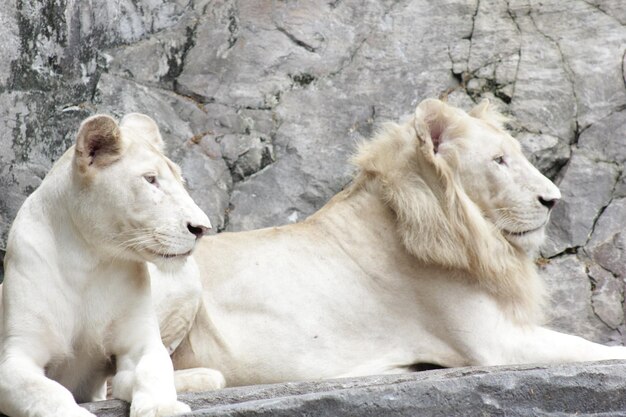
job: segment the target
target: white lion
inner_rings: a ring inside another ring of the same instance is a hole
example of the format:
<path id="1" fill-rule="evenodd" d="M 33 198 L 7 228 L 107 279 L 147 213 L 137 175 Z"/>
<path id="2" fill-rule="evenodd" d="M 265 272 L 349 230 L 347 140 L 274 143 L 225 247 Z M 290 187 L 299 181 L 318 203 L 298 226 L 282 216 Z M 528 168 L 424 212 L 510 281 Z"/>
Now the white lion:
<path id="1" fill-rule="evenodd" d="M 408 372 L 415 364 L 428 363 L 446 367 L 597 360 L 626 357 L 625 347 L 607 347 L 540 326 L 544 290 L 533 261 L 552 207 L 561 196 L 556 186 L 541 174 L 524 158 L 519 145 L 501 126 L 503 119 L 484 101 L 468 114 L 439 101 L 427 99 L 418 106 L 413 117 L 405 125 L 388 124 L 375 139 L 362 145 L 354 159 L 359 171 L 350 187 L 333 198 L 326 206 L 300 224 L 239 233 L 225 233 L 202 240 L 194 256 L 200 266 L 205 298 L 190 331 L 172 356 L 176 369 L 201 366 L 221 369 L 230 385 Z"/>
<path id="2" fill-rule="evenodd" d="M 162 271 L 151 265 L 151 273 L 162 281 L 176 281 L 173 299 L 189 294 L 185 313 L 192 316 L 198 304 L 193 301 L 199 290 L 197 267 L 189 255 L 210 226 L 209 220 L 184 189 L 179 168 L 162 154 L 163 143 L 157 125 L 147 115 L 129 114 L 119 124 L 111 117 L 99 115 L 86 119 L 79 129 L 75 146 L 69 149 L 55 165 L 39 187 L 23 204 L 13 224 L 8 241 L 3 289 L 3 328 L 0 353 L 0 412 L 13 416 L 49 416 L 68 417 L 93 415 L 75 403 L 105 398 L 107 377 L 113 374 L 113 396 L 131 402 L 131 416 L 157 416 L 188 412 L 190 407 L 177 401 L 172 365 L 166 349 L 161 342 L 157 318 L 152 305 L 150 278 L 147 261 L 155 263 Z M 194 382 L 216 387 L 223 385 L 223 377 L 215 371 L 197 372 L 186 373 Z M 177 331 L 164 331 L 164 339 L 171 344 L 183 337 L 191 323 L 176 321 Z"/>

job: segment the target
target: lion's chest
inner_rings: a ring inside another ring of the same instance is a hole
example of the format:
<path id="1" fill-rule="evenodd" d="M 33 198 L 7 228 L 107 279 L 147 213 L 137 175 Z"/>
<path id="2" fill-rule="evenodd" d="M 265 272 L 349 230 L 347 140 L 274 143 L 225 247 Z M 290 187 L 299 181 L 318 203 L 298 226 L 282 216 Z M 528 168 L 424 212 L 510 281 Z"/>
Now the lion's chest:
<path id="1" fill-rule="evenodd" d="M 71 353 L 63 357 L 54 358 L 48 365 L 45 370 L 48 377 L 60 383 L 70 391 L 78 402 L 84 402 L 103 399 L 106 378 L 112 375 L 114 371 L 114 358 L 105 354 L 104 352 L 95 350 L 93 351 L 87 346 L 81 346 Z"/>
<path id="2" fill-rule="evenodd" d="M 149 287 L 138 285 L 138 278 L 129 271 L 104 271 L 103 275 L 92 277 L 91 283 L 68 299 L 66 314 L 63 319 L 66 325 L 61 327 L 66 332 L 64 348 L 57 351 L 45 368 L 47 376 L 57 381 L 70 390 L 78 401 L 91 401 L 99 398 L 106 378 L 115 372 L 115 357 L 126 352 L 121 346 L 126 346 L 125 339 L 130 331 L 127 322 L 132 318 L 149 315 L 151 311 L 149 307 Z"/>

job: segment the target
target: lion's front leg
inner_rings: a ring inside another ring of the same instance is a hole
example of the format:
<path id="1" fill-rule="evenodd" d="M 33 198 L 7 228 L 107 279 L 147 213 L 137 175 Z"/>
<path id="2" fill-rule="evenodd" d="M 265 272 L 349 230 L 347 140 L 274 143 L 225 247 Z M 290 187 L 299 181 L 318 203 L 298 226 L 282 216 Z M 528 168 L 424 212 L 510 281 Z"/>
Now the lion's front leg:
<path id="1" fill-rule="evenodd" d="M 562 333 L 538 326 L 520 327 L 512 325 L 508 328 L 500 328 L 499 332 L 484 333 L 481 337 L 470 338 L 473 342 L 470 347 L 466 344 L 465 348 L 469 355 L 469 363 L 473 365 L 503 365 L 541 363 L 558 363 L 592 361 L 615 359 L 626 359 L 626 346 L 607 346 L 592 342 L 577 336 Z"/>
<path id="2" fill-rule="evenodd" d="M 225 387 L 226 383 L 224 376 L 220 371 L 208 368 L 193 368 L 189 369 L 176 370 L 174 373 L 174 378 L 176 390 L 178 393 L 185 392 L 210 391 L 223 388 Z"/>
<path id="3" fill-rule="evenodd" d="M 549 362 L 572 362 L 591 361 L 615 359 L 626 359 L 626 347 L 622 346 L 607 346 L 592 342 L 580 337 L 562 333 L 538 326 L 519 333 L 519 349 L 516 349 L 516 356 L 524 363 Z"/>
<path id="4" fill-rule="evenodd" d="M 59 383 L 46 377 L 43 369 L 39 366 L 29 357 L 19 352 L 5 350 L 4 354 L 0 361 L 0 412 L 15 417 L 95 417 L 91 413 L 77 405 L 71 393 Z"/>
<path id="5" fill-rule="evenodd" d="M 150 346 L 139 355 L 130 354 L 119 357 L 117 361 L 118 370 L 112 382 L 113 396 L 131 402 L 130 417 L 154 417 L 172 415 L 185 413 L 190 411 L 189 406 L 177 400 L 174 382 L 174 371 L 169 357 L 166 350 L 159 340 L 158 344 Z"/>

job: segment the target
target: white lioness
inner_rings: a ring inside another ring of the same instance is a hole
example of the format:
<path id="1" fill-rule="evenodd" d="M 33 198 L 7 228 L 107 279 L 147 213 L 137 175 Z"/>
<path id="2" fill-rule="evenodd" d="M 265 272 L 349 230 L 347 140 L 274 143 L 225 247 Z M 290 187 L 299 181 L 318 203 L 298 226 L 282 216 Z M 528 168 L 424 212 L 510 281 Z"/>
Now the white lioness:
<path id="1" fill-rule="evenodd" d="M 543 288 L 533 261 L 552 207 L 561 196 L 556 186 L 541 174 L 524 157 L 517 142 L 501 128 L 502 118 L 484 101 L 468 114 L 437 100 L 425 100 L 406 124 L 388 124 L 375 139 L 361 146 L 354 160 L 359 170 L 351 186 L 333 198 L 325 207 L 300 224 L 240 233 L 227 233 L 202 240 L 195 254 L 203 279 L 204 301 L 191 330 L 172 357 L 176 369 L 199 366 L 214 367 L 223 372 L 229 385 L 407 372 L 417 363 L 433 363 L 444 367 L 595 360 L 626 357 L 625 347 L 608 347 L 540 327 Z"/>
<path id="2" fill-rule="evenodd" d="M 189 412 L 189 406 L 177 401 L 171 361 L 160 339 L 157 318 L 152 305 L 150 279 L 146 260 L 155 263 L 163 272 L 152 266 L 150 271 L 162 280 L 177 280 L 173 300 L 185 293 L 192 295 L 185 311 L 192 315 L 196 306 L 193 295 L 199 287 L 195 262 L 189 256 L 199 239 L 210 226 L 209 219 L 194 203 L 184 188 L 178 167 L 163 155 L 161 135 L 153 120 L 142 114 L 129 114 L 119 124 L 111 117 L 98 115 L 85 120 L 79 130 L 75 146 L 69 149 L 55 165 L 39 187 L 23 204 L 14 222 L 9 236 L 5 265 L 6 274 L 3 286 L 3 328 L 0 353 L 0 412 L 13 416 L 49 416 L 68 417 L 93 415 L 75 403 L 105 398 L 105 379 L 114 373 L 112 391 L 114 396 L 131 402 L 131 416 L 158 416 Z M 177 321 L 181 335 L 167 330 L 164 335 L 174 343 L 183 336 L 189 323 Z M 220 386 L 219 375 L 213 372 L 214 384 Z"/>

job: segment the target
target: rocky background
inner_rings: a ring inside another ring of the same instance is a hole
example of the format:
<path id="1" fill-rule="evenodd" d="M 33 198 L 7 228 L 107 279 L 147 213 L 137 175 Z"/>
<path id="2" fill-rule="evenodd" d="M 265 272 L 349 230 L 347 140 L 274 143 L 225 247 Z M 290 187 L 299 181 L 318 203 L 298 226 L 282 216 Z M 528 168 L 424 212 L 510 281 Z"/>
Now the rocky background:
<path id="1" fill-rule="evenodd" d="M 564 200 L 556 207 L 539 267 L 551 287 L 552 305 L 548 312 L 551 326 L 605 343 L 624 344 L 624 279 L 626 275 L 626 181 L 623 170 L 626 153 L 626 93 L 624 71 L 626 44 L 626 2 L 619 0 L 336 0 L 330 1 L 87 0 L 11 0 L 0 2 L 0 246 L 4 247 L 11 222 L 24 199 L 38 186 L 55 159 L 71 144 L 81 119 L 101 111 L 120 117 L 129 112 L 144 112 L 159 122 L 171 156 L 183 167 L 193 197 L 211 218 L 217 231 L 235 231 L 295 222 L 312 213 L 351 180 L 351 168 L 346 162 L 358 141 L 370 137 L 379 123 L 409 114 L 424 97 L 447 95 L 450 102 L 467 108 L 486 96 L 514 118 L 511 128 L 532 161 L 561 187 Z"/>

